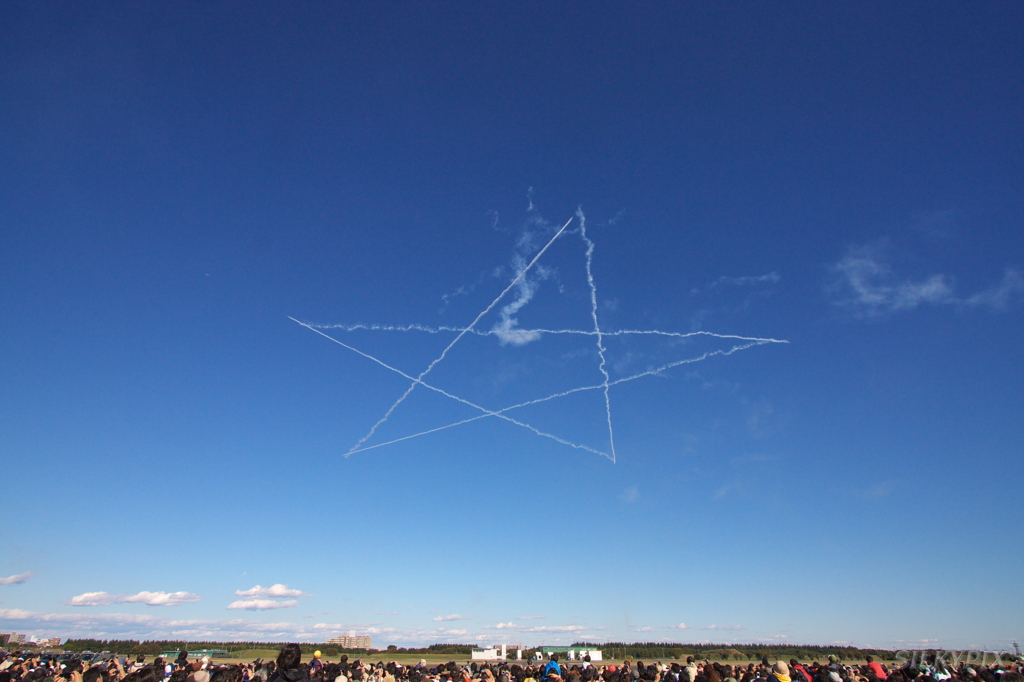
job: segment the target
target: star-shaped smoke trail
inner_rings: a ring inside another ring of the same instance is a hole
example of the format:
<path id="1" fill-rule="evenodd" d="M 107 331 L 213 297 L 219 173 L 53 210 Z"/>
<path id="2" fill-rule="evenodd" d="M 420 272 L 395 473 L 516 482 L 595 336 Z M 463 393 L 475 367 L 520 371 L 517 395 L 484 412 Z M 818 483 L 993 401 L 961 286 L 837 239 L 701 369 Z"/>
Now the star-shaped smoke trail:
<path id="1" fill-rule="evenodd" d="M 660 373 L 677 366 L 701 361 L 715 355 L 726 355 L 755 346 L 770 343 L 788 343 L 784 340 L 718 334 L 703 331 L 683 333 L 655 330 L 602 330 L 598 317 L 597 290 L 592 271 L 594 244 L 587 235 L 584 214 L 577 210 L 579 228 L 575 231 L 585 244 L 585 268 L 593 325 L 592 330 L 560 329 L 519 329 L 506 324 L 482 332 L 477 326 L 512 291 L 528 282 L 528 275 L 548 249 L 565 233 L 574 219 L 569 219 L 529 261 L 517 268 L 516 275 L 501 293 L 466 327 L 431 327 L 417 324 L 401 326 L 354 324 L 319 325 L 290 319 L 337 344 L 409 380 L 409 386 L 360 440 L 351 447 L 346 456 L 434 433 L 489 417 L 498 418 L 564 445 L 604 456 L 614 463 L 617 459 L 609 389 L 621 384 Z M 599 372 L 603 380 L 597 384 L 582 386 L 494 410 L 489 409 L 427 382 L 425 378 L 448 357 L 450 352 L 466 335 L 495 336 L 505 339 L 533 340 L 544 334 L 560 334 L 593 336 L 596 344 Z M 605 452 L 541 430 L 506 414 L 515 410 L 586 391 L 602 391 L 608 434 L 608 448 Z M 606 338 L 633 335 L 657 336 L 680 339 L 704 336 L 733 341 L 732 348 L 706 352 L 695 357 L 669 362 L 642 372 L 612 380 L 607 369 L 607 349 L 604 342 Z M 455 333 L 455 337 L 433 361 L 417 376 L 413 376 L 327 333 L 323 329 L 337 329 L 349 332 L 363 330 L 404 332 Z M 480 413 L 472 417 L 384 442 L 366 445 L 379 429 L 418 386 L 473 408 Z M 503 309 L 503 318 L 507 323 L 509 309 L 518 310 L 524 298 L 515 304 L 510 304 Z"/>

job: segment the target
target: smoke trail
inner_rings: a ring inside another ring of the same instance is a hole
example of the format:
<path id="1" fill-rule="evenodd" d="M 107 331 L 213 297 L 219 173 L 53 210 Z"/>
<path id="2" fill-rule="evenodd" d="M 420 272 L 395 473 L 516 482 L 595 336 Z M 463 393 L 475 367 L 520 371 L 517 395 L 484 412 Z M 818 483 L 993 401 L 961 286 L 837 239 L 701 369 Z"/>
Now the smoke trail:
<path id="1" fill-rule="evenodd" d="M 568 446 L 589 451 L 610 458 L 608 454 L 581 444 L 576 444 L 549 433 L 544 432 L 526 423 L 507 416 L 501 413 L 508 410 L 495 411 L 489 410 L 479 405 L 424 382 L 421 377 L 414 377 L 394 367 L 375 357 L 337 339 L 319 330 L 313 328 L 289 316 L 293 321 L 346 348 L 413 382 L 413 386 L 419 385 L 485 413 L 478 418 L 491 416 L 498 417 L 516 425 L 529 429 L 537 435 L 551 439 Z M 355 452 L 371 449 L 379 446 L 371 446 L 364 448 L 355 447 L 346 454 L 346 458 Z"/>
<path id="2" fill-rule="evenodd" d="M 427 435 L 489 417 L 496 417 L 567 446 L 601 455 L 616 463 L 616 455 L 609 389 L 621 384 L 661 373 L 681 365 L 702 361 L 714 356 L 726 356 L 758 345 L 789 342 L 784 340 L 712 333 L 704 331 L 685 332 L 627 329 L 611 331 L 602 330 L 598 321 L 597 290 L 592 268 L 595 245 L 588 237 L 582 208 L 578 208 L 576 214 L 580 221 L 579 235 L 585 246 L 585 271 L 590 294 L 592 329 L 519 329 L 514 315 L 531 300 L 539 283 L 527 276 L 532 269 L 543 280 L 547 271 L 536 263 L 573 222 L 571 217 L 527 263 L 521 254 L 516 255 L 513 262 L 517 274 L 504 290 L 466 327 L 410 325 L 350 324 L 316 324 L 290 319 L 333 342 L 366 358 L 410 381 L 410 385 L 366 435 L 350 448 L 345 456 Z M 603 380 L 599 384 L 577 387 L 496 410 L 490 410 L 428 383 L 424 379 L 464 336 L 471 334 L 482 337 L 495 336 L 501 344 L 521 345 L 547 334 L 594 336 L 599 358 L 598 368 Z M 583 392 L 601 389 L 604 401 L 610 453 L 564 439 L 504 414 L 514 410 Z M 605 338 L 644 335 L 684 340 L 695 337 L 706 337 L 735 342 L 731 348 L 709 351 L 697 356 L 669 362 L 613 381 L 608 372 Z M 432 334 L 451 333 L 457 335 L 418 377 L 410 375 L 369 354 L 325 333 L 322 329 L 338 329 L 348 332 L 360 331 L 419 332 Z M 374 445 L 364 445 L 418 385 L 479 411 L 478 415 L 442 426 Z M 479 330 L 476 325 L 514 289 L 517 293 L 516 299 L 499 309 L 499 321 L 489 330 Z M 520 236 L 517 249 L 532 249 L 533 232 L 529 231 Z M 547 225 L 540 217 L 531 216 L 531 223 Z M 534 210 L 531 200 L 530 211 Z"/>
<path id="3" fill-rule="evenodd" d="M 634 375 L 595 385 L 574 388 L 544 397 L 530 400 L 487 413 L 479 415 L 407 436 L 361 448 L 356 452 L 362 452 L 427 435 L 480 420 L 492 416 L 501 416 L 506 412 L 587 391 L 604 389 L 646 377 L 656 375 L 678 366 L 699 362 L 718 355 L 727 356 L 739 351 L 767 343 L 788 343 L 788 341 L 769 339 L 753 339 L 750 343 L 738 345 L 726 350 L 709 351 L 699 356 L 670 362 Z M 607 453 L 599 452 L 585 446 L 572 445 L 602 455 L 615 462 L 614 458 Z M 527 425 L 532 430 L 537 431 Z"/>
<path id="4" fill-rule="evenodd" d="M 525 277 L 527 273 L 547 250 L 561 235 L 572 221 L 571 217 L 562 227 L 518 274 L 508 286 L 473 321 L 464 331 L 459 333 L 434 361 L 413 381 L 403 395 L 391 406 L 383 417 L 371 428 L 369 432 L 350 449 L 349 454 L 355 451 L 373 435 L 381 424 L 385 422 L 399 405 L 410 395 L 420 380 L 432 371 L 434 367 L 446 357 L 448 352 L 462 339 L 464 335 L 474 328 L 478 322 L 498 304 L 503 297 Z"/>
<path id="5" fill-rule="evenodd" d="M 522 328 L 515 331 L 532 334 L 555 335 L 572 335 L 614 337 L 634 335 L 643 335 L 660 336 L 681 339 L 704 336 L 719 339 L 751 340 L 756 338 L 737 335 L 721 334 L 707 331 L 675 332 L 660 330 L 638 330 L 634 329 L 618 330 L 589 330 L 534 328 Z M 432 327 L 418 324 L 404 325 L 388 325 L 357 323 L 353 324 L 333 323 L 327 324 L 294 321 L 313 330 L 322 329 L 339 329 L 343 331 L 361 331 L 412 332 L 416 331 L 434 334 L 447 333 L 467 333 L 483 337 L 490 336 L 498 336 L 502 333 L 494 330 L 482 330 L 459 327 L 442 326 Z M 775 342 L 788 343 L 784 340 L 770 339 Z"/>
<path id="6" fill-rule="evenodd" d="M 606 349 L 603 343 L 603 337 L 597 317 L 597 297 L 596 286 L 592 272 L 592 260 L 594 248 L 594 244 L 586 235 L 585 217 L 580 206 L 576 211 L 580 222 L 579 234 L 586 245 L 585 260 L 587 281 L 590 289 L 591 311 L 596 337 L 596 342 L 599 358 L 599 370 L 604 378 L 603 387 L 609 438 L 609 448 L 611 452 L 611 458 L 614 464 L 616 459 L 609 393 L 609 376 L 606 366 Z"/>

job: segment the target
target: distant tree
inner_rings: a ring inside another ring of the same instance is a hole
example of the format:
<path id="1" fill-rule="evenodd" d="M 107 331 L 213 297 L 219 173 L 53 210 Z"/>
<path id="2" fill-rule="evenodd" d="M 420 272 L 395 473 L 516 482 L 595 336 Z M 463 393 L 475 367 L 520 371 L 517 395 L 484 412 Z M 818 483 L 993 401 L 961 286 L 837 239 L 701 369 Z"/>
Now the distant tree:
<path id="1" fill-rule="evenodd" d="M 158 655 L 162 653 L 163 649 L 158 643 L 152 642 L 143 642 L 135 645 L 130 653 L 136 654 L 153 655 Z"/>

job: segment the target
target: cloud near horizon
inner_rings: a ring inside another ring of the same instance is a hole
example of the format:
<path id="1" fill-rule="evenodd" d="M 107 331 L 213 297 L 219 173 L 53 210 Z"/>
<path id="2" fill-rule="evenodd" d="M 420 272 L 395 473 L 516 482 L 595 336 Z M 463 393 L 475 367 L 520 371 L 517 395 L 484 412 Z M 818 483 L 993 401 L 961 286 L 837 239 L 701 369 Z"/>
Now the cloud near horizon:
<path id="1" fill-rule="evenodd" d="M 0 578 L 0 585 L 4 585 L 21 584 L 26 582 L 32 578 L 34 574 L 30 571 L 2 578 Z"/>
<path id="2" fill-rule="evenodd" d="M 292 598 L 308 596 L 313 596 L 296 589 L 290 588 L 286 585 L 278 583 L 267 587 L 263 587 L 258 584 L 247 590 L 236 590 L 234 594 L 243 597 L 274 598 Z"/>
<path id="3" fill-rule="evenodd" d="M 65 603 L 77 607 L 104 606 L 125 603 L 140 603 L 152 606 L 175 606 L 199 601 L 201 597 L 196 594 L 184 591 L 172 592 L 160 592 L 142 591 L 132 595 L 112 594 L 102 591 L 98 592 L 88 592 L 71 598 Z"/>
<path id="4" fill-rule="evenodd" d="M 443 622 L 461 620 L 465 620 L 472 619 L 469 617 L 465 617 L 458 614 L 452 614 L 448 615 L 443 615 L 437 616 L 432 619 L 435 622 Z"/>
<path id="5" fill-rule="evenodd" d="M 268 610 L 284 608 L 289 608 L 298 606 L 298 600 L 290 600 L 280 601 L 269 599 L 245 599 L 243 600 L 237 600 L 229 604 L 226 608 L 233 610 Z"/>
<path id="6" fill-rule="evenodd" d="M 591 631 L 603 630 L 605 628 L 595 628 L 575 625 L 557 626 L 529 626 L 512 622 L 504 623 L 500 622 L 491 626 L 484 626 L 484 629 L 491 630 L 509 630 L 521 633 L 577 633 Z"/>

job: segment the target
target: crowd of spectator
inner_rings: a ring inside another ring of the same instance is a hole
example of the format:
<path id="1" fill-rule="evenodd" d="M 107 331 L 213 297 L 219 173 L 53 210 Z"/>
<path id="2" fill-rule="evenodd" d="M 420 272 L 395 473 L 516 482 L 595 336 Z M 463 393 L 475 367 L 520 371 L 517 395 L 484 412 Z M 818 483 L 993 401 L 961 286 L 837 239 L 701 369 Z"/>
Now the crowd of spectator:
<path id="1" fill-rule="evenodd" d="M 647 663 L 627 659 L 619 663 L 591 662 L 588 656 L 579 661 L 560 662 L 555 654 L 548 661 L 446 663 L 429 666 L 424 659 L 413 665 L 379 661 L 374 663 L 342 656 L 337 662 L 325 660 L 317 650 L 309 661 L 303 663 L 300 645 L 290 644 L 283 647 L 275 661 L 257 660 L 249 664 L 215 664 L 207 657 L 190 661 L 185 650 L 174 661 L 157 658 L 150 663 L 141 655 L 135 661 L 114 657 L 95 663 L 41 657 L 34 653 L 17 652 L 0 656 L 0 682 L 1024 682 L 1018 661 L 1000 661 L 987 665 L 960 663 L 953 666 L 940 656 L 886 665 L 868 658 L 864 664 L 845 664 L 831 656 L 823 662 L 802 663 L 796 660 L 741 665 L 695 660 Z"/>

